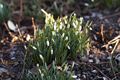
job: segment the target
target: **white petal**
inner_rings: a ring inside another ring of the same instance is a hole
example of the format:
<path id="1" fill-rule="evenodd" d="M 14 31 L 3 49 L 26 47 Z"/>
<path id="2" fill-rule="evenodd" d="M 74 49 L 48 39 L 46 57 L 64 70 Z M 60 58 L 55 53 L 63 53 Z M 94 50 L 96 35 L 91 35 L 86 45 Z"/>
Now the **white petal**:
<path id="1" fill-rule="evenodd" d="M 0 4 L 0 8 L 3 8 L 3 4 Z"/>
<path id="2" fill-rule="evenodd" d="M 49 46 L 49 41 L 47 40 L 46 44 L 47 42 L 47 46 Z"/>
<path id="3" fill-rule="evenodd" d="M 74 78 L 77 78 L 77 76 L 75 75 L 71 76 Z"/>
<path id="4" fill-rule="evenodd" d="M 65 34 L 64 32 L 61 37 L 64 38 Z"/>
<path id="5" fill-rule="evenodd" d="M 9 29 L 15 32 L 16 32 L 17 28 L 11 20 L 8 20 L 7 24 L 8 24 Z"/>
<path id="6" fill-rule="evenodd" d="M 60 31 L 62 28 L 62 22 L 60 25 Z"/>
<path id="7" fill-rule="evenodd" d="M 53 53 L 53 49 L 51 49 L 51 56 Z"/>
<path id="8" fill-rule="evenodd" d="M 66 36 L 65 38 L 66 42 L 68 40 L 68 36 Z"/>
<path id="9" fill-rule="evenodd" d="M 54 30 L 56 30 L 57 29 L 57 25 L 55 21 L 54 26 Z"/>
<path id="10" fill-rule="evenodd" d="M 68 46 L 67 47 L 70 51 L 70 46 Z"/>

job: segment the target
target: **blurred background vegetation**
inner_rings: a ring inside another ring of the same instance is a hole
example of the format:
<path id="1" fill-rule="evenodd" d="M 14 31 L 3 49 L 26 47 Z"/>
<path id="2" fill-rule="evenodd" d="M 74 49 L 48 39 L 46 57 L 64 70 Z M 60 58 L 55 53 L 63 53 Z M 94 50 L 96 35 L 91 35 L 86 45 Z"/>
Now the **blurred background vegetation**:
<path id="1" fill-rule="evenodd" d="M 90 10 L 95 8 L 100 10 L 107 9 L 113 9 L 118 8 L 120 4 L 120 0 L 23 0 L 23 15 L 27 17 L 34 17 L 35 19 L 39 19 L 43 18 L 43 13 L 42 15 L 41 9 L 43 9 L 48 12 L 52 13 L 55 17 L 61 16 L 68 15 L 73 12 L 75 12 L 78 16 L 82 16 L 83 14 L 87 14 Z M 20 9 L 20 0 L 0 0 L 1 1 L 2 1 L 8 5 L 12 10 L 15 14 L 15 11 L 19 11 Z"/>

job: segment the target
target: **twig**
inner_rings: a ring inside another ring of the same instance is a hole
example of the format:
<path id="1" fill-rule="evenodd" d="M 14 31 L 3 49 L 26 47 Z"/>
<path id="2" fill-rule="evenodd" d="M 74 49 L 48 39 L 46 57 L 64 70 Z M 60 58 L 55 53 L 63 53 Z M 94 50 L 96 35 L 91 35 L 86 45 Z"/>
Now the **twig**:
<path id="1" fill-rule="evenodd" d="M 87 65 L 90 66 L 94 67 L 97 71 L 98 71 L 109 80 L 111 80 L 108 76 L 103 73 L 100 69 L 95 66 L 91 65 Z"/>
<path id="2" fill-rule="evenodd" d="M 119 35 L 113 39 L 112 40 L 108 42 L 107 46 L 111 45 L 109 44 L 114 44 L 115 42 L 115 45 L 113 49 L 114 50 L 112 50 L 110 55 L 111 55 L 110 63 L 112 71 L 115 77 L 116 77 L 116 74 L 115 73 L 113 64 L 112 59 L 113 59 L 112 55 L 115 51 L 115 50 L 117 47 L 120 41 L 120 35 Z"/>
<path id="3" fill-rule="evenodd" d="M 116 74 L 115 73 L 113 64 L 112 59 L 113 58 L 112 55 L 117 47 L 120 41 L 120 39 L 118 39 L 115 41 L 116 43 L 111 53 L 111 57 L 110 61 L 112 70 L 115 77 L 116 77 Z"/>
<path id="4" fill-rule="evenodd" d="M 109 80 L 111 80 L 108 76 L 103 73 L 100 69 L 95 66 L 94 67 L 92 63 L 88 64 L 89 63 L 80 63 L 80 62 L 77 64 L 83 64 L 88 66 L 93 67 L 98 71 Z"/>
<path id="5" fill-rule="evenodd" d="M 120 12 L 107 16 L 104 16 L 103 19 L 108 18 L 114 17 L 115 16 L 120 15 Z"/>
<path id="6" fill-rule="evenodd" d="M 120 41 L 120 39 L 118 39 L 114 42 L 116 42 L 114 47 L 111 53 L 112 54 L 113 54 L 118 45 Z"/>
<path id="7" fill-rule="evenodd" d="M 109 43 L 104 45 L 101 47 L 106 47 L 107 48 L 110 44 L 114 44 L 115 42 L 115 45 L 111 53 L 112 54 L 113 54 L 118 45 L 118 44 L 120 41 L 120 35 L 118 35 L 118 36 L 108 42 Z"/>
<path id="8" fill-rule="evenodd" d="M 22 37 L 22 32 L 21 34 L 20 30 L 18 26 L 15 27 L 17 27 L 17 31 L 18 31 L 20 37 Z"/>
<path id="9" fill-rule="evenodd" d="M 32 16 L 32 24 L 34 31 L 34 40 L 36 38 L 36 34 L 37 28 L 34 21 L 34 18 Z"/>
<path id="10" fill-rule="evenodd" d="M 102 41 L 104 41 L 104 30 L 103 26 L 105 25 L 101 24 L 101 31 Z"/>
<path id="11" fill-rule="evenodd" d="M 22 72 L 21 70 L 20 80 L 22 80 L 25 70 L 26 61 L 25 61 L 27 57 L 27 52 L 24 56 L 23 65 Z M 24 47 L 26 51 L 27 49 L 26 45 L 25 44 Z"/>

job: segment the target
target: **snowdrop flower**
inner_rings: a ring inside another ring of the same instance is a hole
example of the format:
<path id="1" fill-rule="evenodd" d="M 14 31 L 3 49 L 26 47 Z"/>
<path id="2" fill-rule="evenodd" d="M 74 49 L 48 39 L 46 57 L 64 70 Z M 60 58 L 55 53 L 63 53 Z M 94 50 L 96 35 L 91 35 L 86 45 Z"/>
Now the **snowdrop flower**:
<path id="1" fill-rule="evenodd" d="M 38 49 L 34 46 L 31 47 L 35 50 Z"/>
<path id="2" fill-rule="evenodd" d="M 68 24 L 67 26 L 68 30 L 70 28 L 70 24 Z"/>
<path id="3" fill-rule="evenodd" d="M 60 30 L 61 30 L 63 25 L 62 24 L 61 22 L 60 24 Z"/>
<path id="4" fill-rule="evenodd" d="M 53 49 L 51 49 L 51 56 L 53 53 Z"/>
<path id="5" fill-rule="evenodd" d="M 39 56 L 42 61 L 44 62 L 44 59 L 42 55 L 40 54 Z"/>
<path id="6" fill-rule="evenodd" d="M 55 42 L 53 38 L 52 37 L 52 41 Z"/>
<path id="7" fill-rule="evenodd" d="M 64 32 L 61 37 L 64 38 L 65 34 Z"/>
<path id="8" fill-rule="evenodd" d="M 70 46 L 68 44 L 67 48 L 70 50 Z"/>
<path id="9" fill-rule="evenodd" d="M 31 38 L 30 35 L 27 35 L 26 38 L 27 41 L 30 41 Z"/>
<path id="10" fill-rule="evenodd" d="M 75 75 L 73 75 L 72 78 L 76 79 L 78 77 Z"/>
<path id="11" fill-rule="evenodd" d="M 75 35 L 78 35 L 78 31 L 77 32 L 76 30 Z"/>
<path id="12" fill-rule="evenodd" d="M 0 8 L 3 8 L 3 4 L 0 4 Z"/>
<path id="13" fill-rule="evenodd" d="M 49 41 L 47 40 L 46 44 L 47 42 L 47 46 L 49 46 Z"/>
<path id="14" fill-rule="evenodd" d="M 81 25 L 83 21 L 83 17 L 80 17 L 80 23 Z"/>
<path id="15" fill-rule="evenodd" d="M 66 17 L 63 17 L 63 19 L 65 23 L 66 25 L 68 21 L 67 20 L 68 16 L 64 16 Z"/>
<path id="16" fill-rule="evenodd" d="M 58 29 L 57 28 L 56 21 L 54 24 L 54 30 Z"/>
<path id="17" fill-rule="evenodd" d="M 75 22 L 77 26 L 79 24 L 77 20 Z"/>
<path id="18" fill-rule="evenodd" d="M 37 64 L 37 67 L 39 67 L 39 64 Z"/>
<path id="19" fill-rule="evenodd" d="M 40 69 L 40 67 L 38 70 L 40 74 L 42 73 Z"/>
<path id="20" fill-rule="evenodd" d="M 52 31 L 52 34 L 53 36 L 56 35 L 55 31 Z"/>
<path id="21" fill-rule="evenodd" d="M 42 77 L 44 76 L 44 75 L 41 70 L 40 67 L 38 70 Z"/>
<path id="22" fill-rule="evenodd" d="M 66 36 L 65 40 L 67 41 L 68 40 L 68 36 Z"/>
<path id="23" fill-rule="evenodd" d="M 73 22 L 73 27 L 76 28 L 77 28 L 77 24 L 76 26 L 75 22 Z"/>
<path id="24" fill-rule="evenodd" d="M 79 31 L 82 31 L 82 26 L 80 24 L 79 29 Z"/>
<path id="25" fill-rule="evenodd" d="M 10 20 L 9 19 L 7 23 L 9 28 L 9 29 L 15 32 L 17 31 L 17 29 L 18 25 L 16 25 Z"/>

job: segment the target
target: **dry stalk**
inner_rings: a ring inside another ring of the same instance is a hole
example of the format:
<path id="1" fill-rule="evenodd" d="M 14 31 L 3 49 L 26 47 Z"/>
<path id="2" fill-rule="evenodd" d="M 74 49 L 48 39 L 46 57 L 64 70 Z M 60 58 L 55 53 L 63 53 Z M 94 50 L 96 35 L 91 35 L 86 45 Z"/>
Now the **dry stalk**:
<path id="1" fill-rule="evenodd" d="M 112 71 L 115 77 L 116 77 L 116 75 L 114 70 L 113 61 L 112 63 L 113 56 L 112 55 L 115 51 L 118 46 L 118 45 L 120 41 L 120 35 L 119 35 L 113 39 L 112 40 L 107 43 L 109 44 L 103 45 L 108 47 L 110 44 L 115 44 L 114 49 L 113 47 L 113 51 L 112 49 L 110 56 L 111 55 L 110 63 Z"/>
<path id="2" fill-rule="evenodd" d="M 103 29 L 104 25 L 102 24 L 101 24 L 101 29 L 100 33 L 101 31 L 102 41 L 106 40 L 104 38 L 104 27 Z"/>
<path id="3" fill-rule="evenodd" d="M 34 30 L 34 40 L 36 37 L 37 26 L 35 24 L 34 18 L 32 16 L 32 26 Z"/>
<path id="4" fill-rule="evenodd" d="M 112 51 L 111 50 L 111 54 L 113 54 L 118 45 L 120 41 L 120 35 L 118 35 L 118 36 L 108 42 L 109 43 L 102 46 L 103 47 L 109 48 L 107 47 L 111 44 L 115 44 L 115 45 Z"/>

